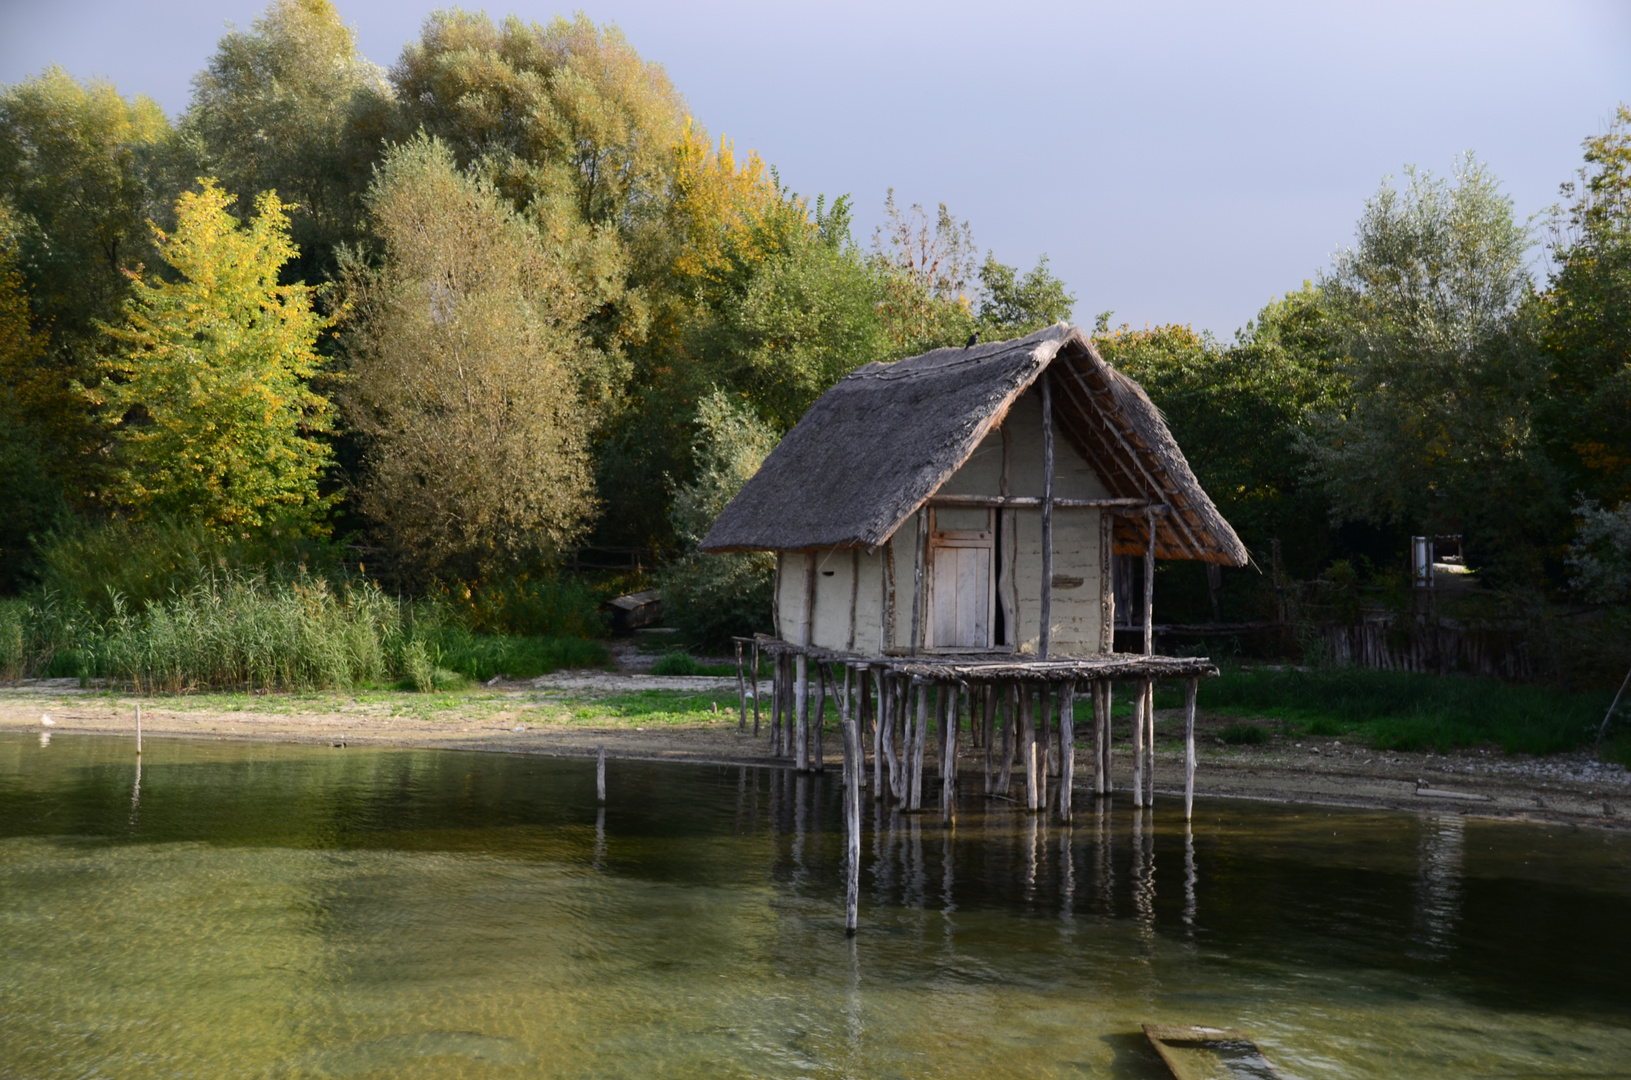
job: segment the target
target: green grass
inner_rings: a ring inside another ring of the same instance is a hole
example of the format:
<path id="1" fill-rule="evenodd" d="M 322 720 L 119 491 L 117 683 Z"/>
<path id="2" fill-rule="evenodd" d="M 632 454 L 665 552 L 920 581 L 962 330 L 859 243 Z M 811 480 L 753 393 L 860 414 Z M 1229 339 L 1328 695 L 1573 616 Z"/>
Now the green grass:
<path id="1" fill-rule="evenodd" d="M 1269 730 L 1257 724 L 1236 722 L 1229 725 L 1218 732 L 1217 736 L 1223 743 L 1231 745 L 1262 745 L 1271 742 L 1271 734 Z"/>
<path id="2" fill-rule="evenodd" d="M 610 695 L 579 703 L 573 710 L 574 718 L 587 720 L 608 718 L 637 721 L 648 725 L 691 725 L 729 721 L 734 724 L 738 721 L 738 700 L 734 690 L 699 693 L 655 689 L 623 694 Z"/>
<path id="3" fill-rule="evenodd" d="M 1436 676 L 1352 668 L 1322 668 L 1303 671 L 1226 669 L 1219 679 L 1202 680 L 1197 703 L 1202 709 L 1225 716 L 1277 720 L 1283 735 L 1354 735 L 1378 750 L 1448 750 L 1453 748 L 1494 745 L 1509 753 L 1547 754 L 1571 750 L 1592 741 L 1610 698 L 1605 692 L 1578 692 L 1464 676 Z M 1158 693 L 1157 707 L 1181 705 L 1179 692 Z"/>
<path id="4" fill-rule="evenodd" d="M 681 651 L 671 651 L 662 656 L 651 669 L 651 674 L 658 676 L 701 676 L 734 677 L 736 673 L 735 663 L 721 664 L 702 664 L 689 654 Z"/>
<path id="5" fill-rule="evenodd" d="M 485 682 L 498 675 L 513 679 L 532 678 L 564 669 L 607 667 L 611 660 L 602 642 L 573 637 L 513 636 L 473 633 L 461 627 L 443 628 L 431 636 L 437 665 L 476 681 Z"/>

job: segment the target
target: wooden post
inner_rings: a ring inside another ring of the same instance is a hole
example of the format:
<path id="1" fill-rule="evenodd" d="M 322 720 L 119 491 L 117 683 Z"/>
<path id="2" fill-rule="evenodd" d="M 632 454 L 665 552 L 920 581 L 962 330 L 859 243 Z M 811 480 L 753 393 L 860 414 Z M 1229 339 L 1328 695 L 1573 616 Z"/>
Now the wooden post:
<path id="1" fill-rule="evenodd" d="M 1017 733 L 1017 684 L 1011 684 L 1000 692 L 1004 709 L 1002 728 L 1002 754 L 1000 775 L 995 793 L 1006 798 L 1010 789 L 1012 767 L 1016 751 Z"/>
<path id="2" fill-rule="evenodd" d="M 597 758 L 596 778 L 597 788 L 597 800 L 601 803 L 606 802 L 606 760 L 604 744 L 598 747 Z"/>
<path id="3" fill-rule="evenodd" d="M 1144 646 L 1144 655 L 1153 655 L 1153 598 L 1155 571 L 1156 519 L 1153 510 L 1147 514 L 1148 544 L 1144 570 L 1144 610 L 1143 614 Z"/>
<path id="4" fill-rule="evenodd" d="M 1033 809 L 1045 811 L 1048 805 L 1048 788 L 1050 748 L 1048 716 L 1050 696 L 1050 684 L 1043 683 L 1036 686 L 1032 717 L 1033 741 L 1035 745 L 1035 759 L 1037 764 L 1036 803 Z"/>
<path id="5" fill-rule="evenodd" d="M 942 790 L 941 799 L 943 819 L 950 822 L 955 816 L 956 761 L 958 734 L 960 723 L 960 696 L 957 687 L 948 687 L 947 699 L 950 723 L 943 728 L 941 755 Z"/>
<path id="6" fill-rule="evenodd" d="M 912 744 L 910 750 L 910 767 L 908 809 L 915 811 L 921 809 L 923 769 L 931 694 L 930 684 L 915 681 L 917 690 L 916 715 L 912 731 Z"/>
<path id="7" fill-rule="evenodd" d="M 1053 540 L 1052 529 L 1054 458 L 1054 428 L 1051 400 L 1051 379 L 1048 371 L 1044 370 L 1039 380 L 1043 415 L 1043 491 L 1041 511 L 1041 584 L 1039 618 L 1038 658 L 1046 659 L 1049 655 L 1051 636 L 1051 612 L 1053 568 Z"/>
<path id="8" fill-rule="evenodd" d="M 1144 717 L 1145 701 L 1141 686 L 1135 690 L 1135 697 L 1133 717 L 1133 807 L 1142 807 L 1144 803 L 1144 743 L 1145 721 Z"/>
<path id="9" fill-rule="evenodd" d="M 997 688 L 993 685 L 988 685 L 983 688 L 985 702 L 983 719 L 984 733 L 984 790 L 986 795 L 992 794 L 994 781 L 993 771 L 994 757 L 993 736 L 994 738 L 995 713 L 998 707 Z"/>
<path id="10" fill-rule="evenodd" d="M 1146 794 L 1145 805 L 1153 807 L 1153 796 L 1155 784 L 1155 715 L 1153 701 L 1154 679 L 1146 679 L 1143 685 L 1142 690 L 1145 702 L 1144 712 L 1146 720 Z"/>
<path id="11" fill-rule="evenodd" d="M 770 745 L 772 756 L 780 757 L 781 753 L 780 731 L 782 715 L 782 678 L 783 656 L 778 653 L 772 653 L 772 689 L 770 726 Z"/>
<path id="12" fill-rule="evenodd" d="M 139 701 L 135 707 L 135 721 L 136 753 L 139 757 L 142 753 L 142 707 Z"/>
<path id="13" fill-rule="evenodd" d="M 869 721 L 873 722 L 874 740 L 874 752 L 878 749 L 876 739 L 877 727 L 869 665 L 862 665 L 857 667 L 855 674 L 859 682 L 857 722 L 857 735 L 860 751 L 859 766 L 859 784 L 864 791 L 868 785 L 866 766 L 866 734 Z"/>
<path id="14" fill-rule="evenodd" d="M 890 738 L 891 722 L 890 711 L 892 707 L 888 694 L 888 683 L 882 666 L 875 670 L 876 689 L 873 743 L 873 798 L 880 800 L 886 796 L 886 747 Z"/>
<path id="15" fill-rule="evenodd" d="M 817 701 L 814 720 L 814 748 L 811 764 L 812 771 L 819 772 L 824 771 L 824 753 L 823 736 L 825 715 L 829 686 L 829 666 L 817 663 L 819 681 Z M 836 681 L 834 677 L 832 690 L 836 692 Z"/>
<path id="16" fill-rule="evenodd" d="M 944 773 L 945 751 L 948 739 L 948 719 L 955 705 L 955 690 L 954 686 L 937 684 L 935 690 L 936 745 L 940 762 L 939 772 Z"/>
<path id="17" fill-rule="evenodd" d="M 996 511 L 1000 526 L 999 536 L 1000 544 L 994 554 L 998 561 L 997 589 L 999 606 L 1004 619 L 1005 641 L 998 643 L 1017 648 L 1017 604 L 1014 599 L 1012 564 L 1013 560 L 1006 556 L 1005 550 L 1012 545 L 1017 554 L 1017 544 L 1013 543 L 1013 534 L 1015 515 L 1013 510 L 1004 508 Z M 1011 493 L 1011 433 L 1007 426 L 1006 418 L 1001 428 L 1002 446 L 1000 493 L 1006 499 Z"/>
<path id="18" fill-rule="evenodd" d="M 847 704 L 840 709 L 843 741 L 844 806 L 847 838 L 846 917 L 846 935 L 854 935 L 857 929 L 858 911 L 860 856 L 860 788 L 865 762 L 859 731 L 859 718 L 850 711 Z"/>
<path id="19" fill-rule="evenodd" d="M 1107 679 L 1103 681 L 1104 721 L 1103 763 L 1102 763 L 1104 782 L 1103 794 L 1108 796 L 1113 794 L 1113 682 Z"/>
<path id="20" fill-rule="evenodd" d="M 752 647 L 753 706 L 753 715 L 754 721 L 753 734 L 756 738 L 760 733 L 760 684 L 761 680 L 760 653 L 758 644 L 756 639 Z"/>
<path id="21" fill-rule="evenodd" d="M 1058 736 L 1060 751 L 1060 771 L 1058 801 L 1061 819 L 1067 823 L 1071 821 L 1072 805 L 1072 792 L 1074 777 L 1074 682 L 1066 682 L 1061 685 L 1059 693 L 1059 709 Z"/>
<path id="22" fill-rule="evenodd" d="M 1033 812 L 1038 809 L 1038 788 L 1034 710 L 1035 704 L 1032 686 L 1025 685 L 1020 688 L 1020 714 L 1022 754 L 1026 772 L 1026 809 Z"/>
<path id="23" fill-rule="evenodd" d="M 736 670 L 739 694 L 739 733 L 746 733 L 747 700 L 744 669 L 743 647 L 741 641 L 734 642 L 735 650 Z"/>
<path id="24" fill-rule="evenodd" d="M 803 609 L 801 613 L 798 643 L 802 649 L 795 657 L 795 727 L 794 742 L 795 770 L 802 773 L 809 770 L 809 757 L 810 685 L 808 656 L 804 651 L 812 645 L 816 571 L 816 556 L 812 551 L 803 555 Z"/>
<path id="25" fill-rule="evenodd" d="M 914 589 L 913 598 L 910 655 L 916 656 L 921 642 L 925 595 L 924 590 L 924 578 L 926 554 L 928 543 L 928 509 L 926 505 L 919 509 L 917 516 L 917 542 L 915 547 Z"/>
<path id="26" fill-rule="evenodd" d="M 1196 769 L 1195 731 L 1196 698 L 1199 679 L 1193 676 L 1187 680 L 1185 707 L 1185 737 L 1186 743 L 1185 778 L 1185 820 L 1189 821 L 1192 815 L 1195 767 Z"/>
<path id="27" fill-rule="evenodd" d="M 1100 580 L 1100 653 L 1107 654 L 1114 652 L 1115 596 L 1113 571 L 1114 553 L 1114 517 L 1109 510 L 1100 510 L 1099 558 Z"/>

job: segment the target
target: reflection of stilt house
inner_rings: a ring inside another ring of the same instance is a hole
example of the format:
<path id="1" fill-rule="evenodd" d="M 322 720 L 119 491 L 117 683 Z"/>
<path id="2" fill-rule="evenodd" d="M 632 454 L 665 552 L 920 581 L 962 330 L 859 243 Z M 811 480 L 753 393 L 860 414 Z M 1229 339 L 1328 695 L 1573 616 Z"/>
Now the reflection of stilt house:
<path id="1" fill-rule="evenodd" d="M 845 761 L 863 763 L 865 734 L 871 730 L 875 795 L 921 809 L 927 730 L 934 724 L 944 812 L 952 812 L 959 732 L 985 748 L 985 791 L 1005 795 L 1016 756 L 1024 778 L 1026 807 L 1070 816 L 1074 747 L 1073 697 L 1084 683 L 1094 696 L 1094 792 L 1108 794 L 1110 680 L 1135 682 L 1135 805 L 1148 802 L 1152 681 L 1175 677 L 1189 683 L 1189 777 L 1193 774 L 1193 691 L 1196 678 L 1217 674 L 1209 660 L 1153 656 L 1151 613 L 1154 559 L 1191 559 L 1240 566 L 1246 549 L 1200 488 L 1159 413 L 1138 385 L 1103 362 L 1081 330 L 1061 324 L 1016 341 L 943 349 L 893 364 L 871 364 L 848 375 L 817 401 L 714 523 L 702 550 L 778 552 L 774 634 L 746 643 L 775 660 L 770 732 L 777 753 L 791 753 L 800 769 L 810 766 L 811 672 L 823 687 L 830 675 L 845 731 Z M 1117 557 L 1142 560 L 1142 654 L 1114 653 Z M 845 769 L 857 822 L 865 767 Z M 814 696 L 819 721 L 828 694 Z"/>

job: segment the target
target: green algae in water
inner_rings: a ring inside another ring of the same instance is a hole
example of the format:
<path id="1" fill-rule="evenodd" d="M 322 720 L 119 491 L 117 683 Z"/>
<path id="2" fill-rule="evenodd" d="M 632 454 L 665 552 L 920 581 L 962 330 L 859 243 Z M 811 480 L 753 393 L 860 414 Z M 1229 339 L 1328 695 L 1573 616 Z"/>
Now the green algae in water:
<path id="1" fill-rule="evenodd" d="M 609 805 L 596 806 L 592 762 L 500 755 L 149 739 L 139 782 L 129 740 L 59 734 L 44 748 L 34 736 L 0 735 L 0 1077 L 899 1077 L 1162 1076 L 1141 1024 L 1202 1024 L 1246 1029 L 1284 1077 L 1613 1076 L 1631 1073 L 1630 837 L 1611 833 L 1405 815 L 1201 801 L 1190 835 L 1169 803 L 1146 815 L 1086 811 L 1071 829 L 970 800 L 950 833 L 933 817 L 891 817 L 866 807 L 860 936 L 843 937 L 837 777 L 794 777 L 785 771 L 611 762 Z"/>

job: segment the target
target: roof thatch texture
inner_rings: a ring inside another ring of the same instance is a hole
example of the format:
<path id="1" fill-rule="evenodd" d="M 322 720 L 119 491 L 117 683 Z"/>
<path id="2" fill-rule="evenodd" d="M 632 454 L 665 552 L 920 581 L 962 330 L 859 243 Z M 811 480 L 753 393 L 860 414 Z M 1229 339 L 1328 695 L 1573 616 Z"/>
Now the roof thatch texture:
<path id="1" fill-rule="evenodd" d="M 1056 428 L 1096 470 L 1113 495 L 1165 504 L 1171 511 L 1155 517 L 1157 557 L 1245 565 L 1246 549 L 1197 482 L 1159 412 L 1138 384 L 1107 365 L 1078 328 L 1061 324 L 1014 341 L 941 349 L 892 364 L 871 363 L 851 373 L 819 398 L 717 519 L 701 547 L 705 552 L 874 547 L 888 539 L 969 457 L 1038 376 L 1050 371 Z M 1136 511 L 1118 519 L 1115 549 L 1132 555 L 1145 551 L 1148 519 Z"/>

